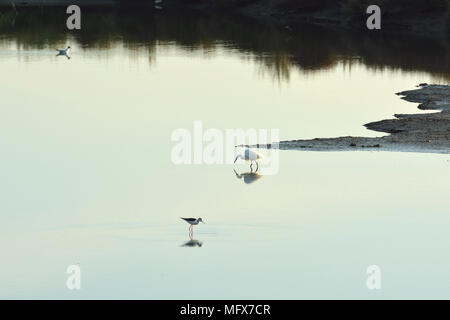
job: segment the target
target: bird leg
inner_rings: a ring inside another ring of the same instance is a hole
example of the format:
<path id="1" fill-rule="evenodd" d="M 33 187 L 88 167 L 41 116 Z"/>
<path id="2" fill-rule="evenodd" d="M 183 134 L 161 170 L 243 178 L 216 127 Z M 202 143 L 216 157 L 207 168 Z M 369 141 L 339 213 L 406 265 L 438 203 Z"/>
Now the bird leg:
<path id="1" fill-rule="evenodd" d="M 257 172 L 259 169 L 259 164 L 256 160 L 255 163 L 256 161 L 256 167 L 257 165 L 256 170 L 255 172 Z"/>

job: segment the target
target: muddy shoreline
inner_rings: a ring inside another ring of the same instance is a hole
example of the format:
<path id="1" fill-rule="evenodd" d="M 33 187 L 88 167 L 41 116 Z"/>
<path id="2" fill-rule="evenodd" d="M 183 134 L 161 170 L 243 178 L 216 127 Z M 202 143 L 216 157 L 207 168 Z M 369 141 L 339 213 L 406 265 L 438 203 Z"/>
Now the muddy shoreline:
<path id="1" fill-rule="evenodd" d="M 405 91 L 397 93 L 404 100 L 415 103 L 419 103 L 418 109 L 437 111 L 432 113 L 410 114 L 394 114 L 395 118 L 364 124 L 368 129 L 389 134 L 381 137 L 351 137 L 319 138 L 308 140 L 300 140 L 282 141 L 277 144 L 267 145 L 267 148 L 277 148 L 283 150 L 326 151 L 385 151 L 408 152 L 437 153 L 450 154 L 450 86 L 421 84 L 418 89 Z M 251 147 L 260 148 L 265 147 L 260 145 L 252 145 Z"/>

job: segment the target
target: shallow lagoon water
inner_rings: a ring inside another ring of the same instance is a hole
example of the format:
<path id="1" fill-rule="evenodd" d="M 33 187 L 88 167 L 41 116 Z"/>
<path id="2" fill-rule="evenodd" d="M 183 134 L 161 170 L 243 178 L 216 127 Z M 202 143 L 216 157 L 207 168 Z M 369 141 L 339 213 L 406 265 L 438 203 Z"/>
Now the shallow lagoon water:
<path id="1" fill-rule="evenodd" d="M 171 298 L 185 299 L 216 298 L 447 298 L 449 258 L 444 254 L 449 245 L 447 230 L 449 225 L 447 189 L 449 157 L 443 155 L 367 152 L 341 153 L 284 152 L 280 154 L 282 163 L 279 174 L 265 177 L 248 186 L 238 179 L 230 166 L 208 167 L 192 166 L 171 168 L 170 178 L 149 177 L 133 184 L 118 183 L 111 186 L 96 186 L 87 179 L 80 193 L 91 193 L 91 201 L 79 195 L 77 201 L 68 201 L 68 189 L 64 192 L 47 182 L 42 187 L 49 195 L 46 204 L 35 204 L 27 211 L 23 210 L 2 216 L 2 297 L 45 298 Z M 177 218 L 181 215 L 202 216 L 207 224 L 194 228 L 194 238 L 203 243 L 201 247 L 182 247 L 189 239 L 187 226 Z M 65 289 L 65 267 L 74 262 L 82 267 L 82 290 L 76 292 Z M 382 291 L 369 291 L 365 286 L 365 269 L 372 264 L 380 265 L 383 273 Z M 66 208 L 58 202 L 72 204 L 73 208 Z M 10 191 L 5 199 L 13 199 L 15 195 Z M 33 198 L 22 191 L 22 198 Z M 156 183 L 161 191 L 152 191 Z"/>
<path id="2" fill-rule="evenodd" d="M 74 48 L 71 59 L 53 56 L 52 46 L 28 49 L 18 47 L 14 40 L 3 40 L 0 49 L 0 86 L 2 90 L 0 152 L 0 201 L 1 298 L 111 298 L 190 299 L 231 298 L 235 299 L 364 298 L 448 298 L 450 260 L 445 253 L 450 243 L 448 210 L 449 155 L 371 152 L 310 152 L 280 151 L 279 174 L 265 176 L 249 185 L 236 178 L 233 169 L 242 174 L 249 170 L 248 165 L 175 165 L 171 162 L 172 132 L 180 127 L 192 130 L 194 120 L 201 120 L 204 128 L 231 129 L 238 128 L 279 129 L 281 140 L 290 139 L 355 135 L 375 136 L 380 134 L 364 129 L 363 123 L 389 118 L 395 113 L 418 113 L 415 105 L 401 100 L 394 93 L 431 80 L 432 76 L 422 71 L 374 70 L 360 62 L 350 66 L 340 61 L 330 68 L 309 72 L 293 68 L 288 78 L 277 78 L 249 54 L 240 52 L 233 43 L 217 41 L 213 49 L 191 49 L 172 42 L 159 43 L 149 56 L 148 50 L 127 47 L 119 40 L 111 42 L 106 49 L 86 48 L 69 38 Z M 65 287 L 67 265 L 80 264 L 82 272 L 82 290 L 70 291 Z M 374 264 L 380 266 L 382 273 L 382 290 L 369 291 L 366 287 L 366 267 Z M 180 220 L 180 216 L 202 217 L 206 224 L 194 227 L 194 239 L 202 241 L 202 246 L 189 247 L 183 246 L 189 240 L 187 224 Z"/>

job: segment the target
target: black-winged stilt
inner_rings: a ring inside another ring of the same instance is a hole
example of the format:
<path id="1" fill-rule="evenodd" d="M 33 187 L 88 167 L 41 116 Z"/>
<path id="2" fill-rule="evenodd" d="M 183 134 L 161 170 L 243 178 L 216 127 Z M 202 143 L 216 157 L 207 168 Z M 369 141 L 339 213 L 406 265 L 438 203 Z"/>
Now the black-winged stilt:
<path id="1" fill-rule="evenodd" d="M 187 218 L 179 217 L 188 223 L 189 225 L 190 223 L 189 231 L 193 230 L 193 226 L 195 225 L 198 225 L 200 221 L 201 222 L 204 223 L 202 219 L 203 218 Z"/>

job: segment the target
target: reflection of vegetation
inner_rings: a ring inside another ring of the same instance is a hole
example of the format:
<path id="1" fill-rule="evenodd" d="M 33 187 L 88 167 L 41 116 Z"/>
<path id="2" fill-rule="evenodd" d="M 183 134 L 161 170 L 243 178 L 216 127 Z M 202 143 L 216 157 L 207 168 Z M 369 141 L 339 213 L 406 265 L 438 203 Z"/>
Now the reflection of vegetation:
<path id="1" fill-rule="evenodd" d="M 380 6 L 390 14 L 394 14 L 422 15 L 425 13 L 439 13 L 445 15 L 448 11 L 450 7 L 450 0 L 377 0 L 374 4 L 374 0 L 214 0 L 213 3 L 220 6 L 235 7 L 258 4 L 268 8 L 272 8 L 276 7 L 305 12 L 323 11 L 325 7 L 328 10 L 338 9 L 349 14 L 361 14 L 369 5 L 376 4 Z M 207 2 L 211 2 L 211 0 L 189 0 L 192 2 L 202 3 Z"/>
<path id="2" fill-rule="evenodd" d="M 3 13 L 0 12 L 0 30 L 4 30 L 10 26 L 14 25 L 16 14 L 14 11 L 11 10 Z"/>
<path id="3" fill-rule="evenodd" d="M 82 30 L 69 32 L 65 26 L 66 13 L 64 8 L 47 7 L 42 9 L 22 8 L 17 16 L 10 8 L 4 9 L 0 16 L 0 40 L 16 42 L 18 48 L 53 48 L 59 45 L 65 45 L 69 35 L 74 37 L 84 50 L 97 49 L 105 49 L 121 44 L 130 49 L 142 48 L 147 50 L 151 58 L 158 43 L 174 43 L 185 50 L 203 50 L 207 52 L 215 50 L 218 45 L 243 52 L 245 56 L 258 61 L 263 67 L 264 72 L 269 72 L 277 79 L 288 79 L 292 68 L 307 72 L 329 68 L 341 62 L 351 65 L 355 63 L 363 63 L 375 70 L 387 68 L 411 71 L 421 71 L 430 73 L 438 80 L 449 82 L 450 78 L 449 58 L 450 52 L 448 40 L 437 40 L 407 36 L 397 36 L 382 34 L 352 33 L 308 26 L 296 26 L 294 33 L 267 22 L 235 16 L 198 14 L 191 12 L 155 12 L 148 9 L 87 8 L 83 10 Z"/>

